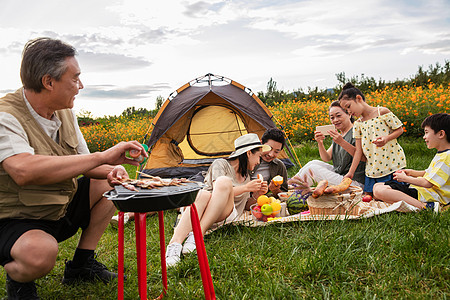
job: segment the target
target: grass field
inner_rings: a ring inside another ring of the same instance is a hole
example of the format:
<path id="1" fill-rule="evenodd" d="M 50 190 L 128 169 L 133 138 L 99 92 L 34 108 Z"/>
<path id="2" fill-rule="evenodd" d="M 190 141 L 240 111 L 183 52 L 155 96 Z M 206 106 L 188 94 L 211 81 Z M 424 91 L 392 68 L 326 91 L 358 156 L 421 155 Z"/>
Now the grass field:
<path id="1" fill-rule="evenodd" d="M 450 256 L 449 252 L 450 230 L 450 214 L 448 210 L 437 215 L 430 212 L 412 213 L 391 213 L 371 218 L 351 221 L 327 221 L 295 222 L 254 228 L 239 226 L 224 227 L 204 237 L 216 294 L 219 299 L 442 299 L 450 298 Z M 83 284 L 68 287 L 61 284 L 65 260 L 71 259 L 78 240 L 79 235 L 61 243 L 56 266 L 52 272 L 37 281 L 39 293 L 42 299 L 115 299 L 117 295 L 117 283 L 103 284 Z M 203 299 L 203 290 L 196 255 L 189 255 L 176 267 L 168 270 L 169 291 L 166 299 Z M 154 216 L 147 219 L 148 278 L 149 298 L 156 298 L 162 289 L 159 259 L 158 220 Z M 125 271 L 128 277 L 125 286 L 125 299 L 138 299 L 136 261 L 133 223 L 128 223 L 125 229 Z M 422 140 L 400 139 L 408 160 L 408 167 L 422 169 L 427 167 L 436 151 L 427 150 Z M 108 227 L 97 249 L 98 259 L 113 270 L 117 270 L 117 229 Z M 318 151 L 313 142 L 307 142 L 295 148 L 302 164 L 318 157 Z M 166 242 L 170 239 L 176 217 L 176 211 L 165 212 Z M 5 296 L 5 274 L 2 268 L 0 274 L 0 298 Z M 290 170 L 291 175 L 297 170 Z"/>

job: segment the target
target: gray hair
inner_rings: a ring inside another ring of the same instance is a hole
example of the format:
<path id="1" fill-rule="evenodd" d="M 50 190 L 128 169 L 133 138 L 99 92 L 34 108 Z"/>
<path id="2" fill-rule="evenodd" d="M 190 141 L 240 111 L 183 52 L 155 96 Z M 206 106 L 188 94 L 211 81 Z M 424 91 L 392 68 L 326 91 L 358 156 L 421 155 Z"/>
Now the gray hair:
<path id="1" fill-rule="evenodd" d="M 22 55 L 22 62 L 20 72 L 22 83 L 25 88 L 33 90 L 38 93 L 44 88 L 42 81 L 42 79 L 46 74 L 57 80 L 60 80 L 62 76 L 67 70 L 67 66 L 65 60 L 68 57 L 73 57 L 77 54 L 75 48 L 59 40 L 43 37 L 45 38 L 39 38 L 28 41 L 24 48 Z"/>

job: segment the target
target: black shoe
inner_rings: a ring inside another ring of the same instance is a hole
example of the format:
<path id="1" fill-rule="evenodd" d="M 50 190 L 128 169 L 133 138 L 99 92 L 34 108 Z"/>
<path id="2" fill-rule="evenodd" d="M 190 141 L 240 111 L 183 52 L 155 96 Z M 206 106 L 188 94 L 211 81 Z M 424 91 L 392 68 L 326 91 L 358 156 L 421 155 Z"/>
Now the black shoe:
<path id="1" fill-rule="evenodd" d="M 62 284 L 69 284 L 73 283 L 77 281 L 88 281 L 90 282 L 100 280 L 107 283 L 116 278 L 117 278 L 118 274 L 109 271 L 106 266 L 96 260 L 94 256 L 88 259 L 88 260 L 84 266 L 77 268 L 72 268 L 72 261 L 67 261 L 65 264 L 65 269 Z"/>
<path id="2" fill-rule="evenodd" d="M 424 208 L 434 212 L 435 213 L 439 213 L 440 209 L 440 205 L 439 202 L 426 202 L 426 207 Z"/>
<path id="3" fill-rule="evenodd" d="M 19 299 L 28 300 L 38 300 L 40 299 L 37 294 L 37 290 L 34 281 L 23 283 L 17 282 L 13 280 L 7 275 L 6 283 L 7 289 L 7 294 L 8 300 L 21 300 Z"/>

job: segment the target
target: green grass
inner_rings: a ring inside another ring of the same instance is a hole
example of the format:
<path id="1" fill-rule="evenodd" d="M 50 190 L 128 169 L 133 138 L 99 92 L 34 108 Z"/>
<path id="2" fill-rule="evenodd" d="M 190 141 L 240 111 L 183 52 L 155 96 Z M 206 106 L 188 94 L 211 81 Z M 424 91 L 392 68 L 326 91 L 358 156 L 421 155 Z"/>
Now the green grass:
<path id="1" fill-rule="evenodd" d="M 448 299 L 450 295 L 450 255 L 448 249 L 450 237 L 450 214 L 448 210 L 436 216 L 430 212 L 412 213 L 391 213 L 367 219 L 348 221 L 324 221 L 296 222 L 253 228 L 238 226 L 224 227 L 206 236 L 205 241 L 216 295 L 220 299 L 375 299 Z M 55 268 L 45 277 L 37 280 L 39 293 L 42 299 L 113 299 L 117 297 L 117 284 L 83 284 L 71 287 L 61 285 L 65 260 L 71 259 L 78 240 L 78 235 L 61 244 Z M 203 289 L 196 255 L 185 256 L 180 265 L 168 271 L 169 289 L 167 299 L 203 299 Z M 159 258 L 158 229 L 157 217 L 148 217 L 147 230 L 148 288 L 149 298 L 157 298 L 162 288 Z M 125 283 L 125 299 L 138 299 L 136 260 L 133 223 L 127 223 L 125 231 L 125 271 L 128 277 Z M 408 159 L 408 167 L 426 169 L 435 152 L 426 149 L 423 141 L 401 140 Z M 98 259 L 113 270 L 117 270 L 117 229 L 108 227 L 97 249 Z M 313 143 L 306 143 L 296 149 L 302 165 L 309 160 L 318 158 L 318 151 Z M 176 217 L 176 211 L 165 212 L 166 242 L 170 239 Z M 0 285 L 0 297 L 5 295 L 5 274 L 1 268 Z"/>

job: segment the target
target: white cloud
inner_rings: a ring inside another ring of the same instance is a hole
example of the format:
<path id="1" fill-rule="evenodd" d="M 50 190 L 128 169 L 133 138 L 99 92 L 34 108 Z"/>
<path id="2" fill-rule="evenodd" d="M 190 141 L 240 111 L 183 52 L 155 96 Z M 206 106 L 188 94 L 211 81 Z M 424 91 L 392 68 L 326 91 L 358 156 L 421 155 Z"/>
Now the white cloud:
<path id="1" fill-rule="evenodd" d="M 379 0 L 358 1 L 352 0 L 333 1 L 259 0 L 182 0 L 156 1 L 134 0 L 80 0 L 76 2 L 65 0 L 18 1 L 3 0 L 0 12 L 0 64 L 2 68 L 0 91 L 13 90 L 20 85 L 19 72 L 21 51 L 27 40 L 40 36 L 48 36 L 61 39 L 75 46 L 78 50 L 83 82 L 87 87 L 77 98 L 76 109 L 81 105 L 88 110 L 99 110 L 101 115 L 105 110 L 104 100 L 110 99 L 107 109 L 120 114 L 126 105 L 153 109 L 156 97 L 161 95 L 165 98 L 173 91 L 188 81 L 210 72 L 231 78 L 250 88 L 255 92 L 265 90 L 267 82 L 271 76 L 283 90 L 292 90 L 308 86 L 331 87 L 337 84 L 335 74 L 344 71 L 348 76 L 364 74 L 389 80 L 408 77 L 416 71 L 418 65 L 428 65 L 448 59 L 450 51 L 450 4 L 445 0 L 401 0 L 397 1 Z"/>
<path id="2" fill-rule="evenodd" d="M 82 92 L 81 92 L 84 98 L 92 98 L 97 99 L 106 98 L 111 100 L 120 99 L 148 98 L 150 93 L 151 92 L 163 90 L 168 88 L 168 85 L 164 83 L 155 83 L 157 84 L 149 85 L 133 86 L 119 87 L 112 85 L 89 85 L 84 88 Z"/>
<path id="3" fill-rule="evenodd" d="M 100 53 L 80 51 L 79 54 L 79 58 L 80 62 L 84 65 L 89 66 L 87 71 L 100 72 L 110 72 L 111 70 L 120 71 L 132 69 L 138 69 L 146 67 L 151 65 L 151 62 L 142 57 L 134 57 L 125 55 L 110 53 Z"/>

